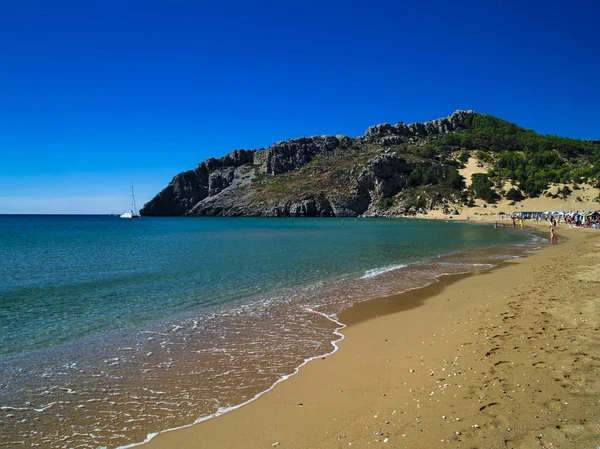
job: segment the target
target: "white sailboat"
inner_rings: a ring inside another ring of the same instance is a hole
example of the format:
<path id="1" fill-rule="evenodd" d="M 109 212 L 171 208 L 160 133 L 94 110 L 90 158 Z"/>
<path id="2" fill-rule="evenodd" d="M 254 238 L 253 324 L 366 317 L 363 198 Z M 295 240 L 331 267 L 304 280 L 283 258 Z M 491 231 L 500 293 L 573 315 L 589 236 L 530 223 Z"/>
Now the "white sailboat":
<path id="1" fill-rule="evenodd" d="M 121 213 L 120 218 L 139 218 L 140 216 L 137 212 L 137 208 L 136 206 L 133 185 L 131 185 L 130 202 L 130 211 L 122 214 Z"/>

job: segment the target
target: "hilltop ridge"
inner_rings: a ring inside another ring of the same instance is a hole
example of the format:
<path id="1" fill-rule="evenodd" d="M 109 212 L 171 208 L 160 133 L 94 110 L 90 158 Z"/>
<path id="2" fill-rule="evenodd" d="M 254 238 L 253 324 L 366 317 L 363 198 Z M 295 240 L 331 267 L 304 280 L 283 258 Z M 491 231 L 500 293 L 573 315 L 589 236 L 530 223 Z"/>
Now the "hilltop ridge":
<path id="1" fill-rule="evenodd" d="M 176 175 L 169 184 L 141 209 L 141 215 L 152 216 L 306 216 L 315 217 L 398 216 L 437 210 L 452 213 L 473 205 L 475 197 L 490 203 L 508 195 L 516 200 L 526 196 L 539 196 L 554 182 L 598 182 L 600 146 L 596 141 L 585 141 L 541 135 L 497 118 L 468 111 L 458 110 L 446 117 L 421 123 L 380 124 L 368 127 L 362 136 L 356 137 L 326 135 L 297 138 L 275 143 L 266 148 L 233 151 L 219 158 L 208 158 L 195 168 Z M 474 174 L 468 187 L 458 170 L 472 156 L 489 166 L 488 174 Z M 507 182 L 513 187 L 507 191 L 503 188 Z M 539 174 L 540 165 L 545 171 Z"/>

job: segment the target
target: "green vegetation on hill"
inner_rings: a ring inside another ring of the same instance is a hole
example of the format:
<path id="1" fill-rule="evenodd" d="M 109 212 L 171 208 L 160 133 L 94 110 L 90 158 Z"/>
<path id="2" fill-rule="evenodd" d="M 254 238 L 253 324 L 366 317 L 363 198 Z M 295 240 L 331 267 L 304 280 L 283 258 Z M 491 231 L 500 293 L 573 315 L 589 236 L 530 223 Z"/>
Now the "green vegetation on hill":
<path id="1" fill-rule="evenodd" d="M 526 197 L 537 197 L 553 183 L 574 183 L 584 182 L 597 183 L 600 176 L 600 144 L 555 136 L 542 135 L 489 115 L 472 114 L 466 122 L 466 128 L 445 134 L 434 135 L 425 138 L 409 139 L 404 143 L 393 145 L 367 144 L 355 141 L 350 145 L 340 147 L 331 152 L 316 156 L 311 162 L 295 170 L 277 176 L 259 175 L 253 183 L 256 190 L 255 201 L 281 200 L 287 198 L 301 199 L 314 198 L 325 193 L 348 196 L 356 178 L 371 159 L 379 154 L 392 153 L 410 162 L 422 164 L 414 168 L 401 187 L 405 191 L 397 199 L 382 198 L 377 205 L 386 210 L 403 198 L 421 198 L 408 201 L 412 205 L 421 207 L 425 197 L 435 195 L 448 198 L 453 194 L 462 204 L 473 205 L 473 198 L 479 198 L 491 204 L 500 199 L 499 191 L 509 200 L 519 201 Z M 466 189 L 463 177 L 459 175 L 458 169 L 472 155 L 490 165 L 488 173 L 474 175 L 470 188 Z M 508 192 L 500 191 L 505 181 L 515 184 L 518 188 L 510 188 Z"/>
<path id="2" fill-rule="evenodd" d="M 493 184 L 487 175 L 481 173 L 472 175 L 472 182 L 471 189 L 475 197 L 483 200 L 489 203 L 493 203 L 500 198 L 499 196 L 493 188 Z"/>
<path id="3" fill-rule="evenodd" d="M 517 184 L 524 194 L 531 197 L 538 196 L 553 183 L 590 182 L 596 184 L 600 176 L 600 145 L 596 143 L 551 135 L 543 135 L 489 115 L 473 114 L 466 124 L 466 129 L 429 139 L 429 144 L 442 153 L 455 149 L 463 149 L 458 158 L 464 162 L 464 150 L 476 151 L 477 156 L 484 161 L 493 164 L 488 175 L 493 184 L 499 184 L 503 181 L 510 181 Z"/>

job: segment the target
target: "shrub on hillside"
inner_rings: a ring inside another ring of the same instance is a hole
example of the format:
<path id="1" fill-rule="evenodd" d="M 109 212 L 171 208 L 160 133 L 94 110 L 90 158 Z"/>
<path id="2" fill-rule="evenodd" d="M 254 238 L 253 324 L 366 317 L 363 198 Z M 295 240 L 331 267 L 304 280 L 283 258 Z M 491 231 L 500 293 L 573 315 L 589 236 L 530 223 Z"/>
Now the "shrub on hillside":
<path id="1" fill-rule="evenodd" d="M 469 160 L 470 156 L 470 153 L 467 151 L 463 151 L 459 154 L 458 159 L 459 161 L 465 163 Z"/>
<path id="2" fill-rule="evenodd" d="M 565 185 L 561 190 L 560 188 L 557 192 L 557 195 L 564 199 L 572 193 L 572 191 L 569 187 Z"/>
<path id="3" fill-rule="evenodd" d="M 513 188 L 511 188 L 506 194 L 506 199 L 514 201 L 521 201 L 525 198 L 524 197 L 520 190 Z"/>
<path id="4" fill-rule="evenodd" d="M 471 189 L 475 197 L 483 200 L 489 203 L 493 203 L 499 199 L 499 195 L 494 191 L 492 187 L 493 185 L 486 174 L 479 173 L 472 175 L 472 180 Z"/>

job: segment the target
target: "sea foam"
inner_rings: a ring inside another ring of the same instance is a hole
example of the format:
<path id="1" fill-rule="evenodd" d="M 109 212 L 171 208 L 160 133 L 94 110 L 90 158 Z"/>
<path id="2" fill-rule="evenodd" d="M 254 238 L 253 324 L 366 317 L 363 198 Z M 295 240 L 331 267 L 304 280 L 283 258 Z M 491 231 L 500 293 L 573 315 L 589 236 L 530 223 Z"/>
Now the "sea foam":
<path id="1" fill-rule="evenodd" d="M 385 273 L 388 272 L 404 268 L 408 265 L 403 264 L 399 264 L 397 265 L 391 265 L 383 267 L 367 270 L 363 276 L 362 275 L 361 279 L 366 279 L 373 278 L 380 275 Z"/>

